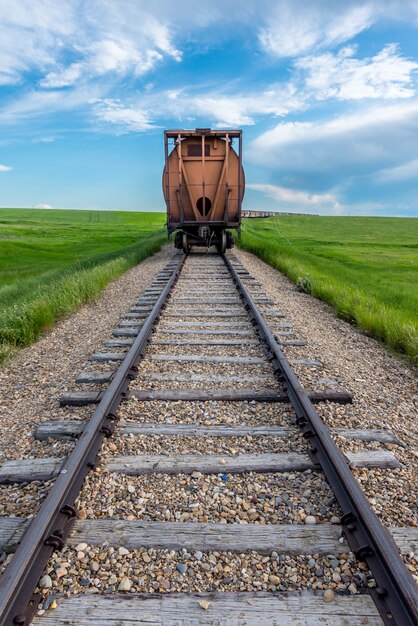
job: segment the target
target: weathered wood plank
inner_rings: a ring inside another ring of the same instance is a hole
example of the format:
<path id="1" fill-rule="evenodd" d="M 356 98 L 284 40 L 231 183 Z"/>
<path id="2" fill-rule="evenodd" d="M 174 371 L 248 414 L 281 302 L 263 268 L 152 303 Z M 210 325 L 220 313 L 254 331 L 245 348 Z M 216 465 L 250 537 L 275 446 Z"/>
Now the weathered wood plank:
<path id="1" fill-rule="evenodd" d="M 177 305 L 188 306 L 214 305 L 219 306 L 230 306 L 242 304 L 242 300 L 238 297 L 230 298 L 221 298 L 221 297 L 209 299 L 210 298 L 201 299 L 197 294 L 195 299 L 183 298 L 177 298 L 173 299 L 173 303 Z M 253 298 L 255 302 L 260 304 L 271 305 L 275 303 L 271 299 L 254 296 Z"/>
<path id="2" fill-rule="evenodd" d="M 141 380 L 148 381 L 166 381 L 189 382 L 199 382 L 208 383 L 221 382 L 240 383 L 245 382 L 250 384 L 270 382 L 274 379 L 273 375 L 269 376 L 247 375 L 233 375 L 229 376 L 225 375 L 205 374 L 196 374 L 192 372 L 185 374 L 177 372 L 167 372 L 162 374 L 157 372 L 148 374 L 146 377 L 141 377 Z"/>
<path id="3" fill-rule="evenodd" d="M 115 329 L 112 333 L 113 336 L 118 337 L 133 337 L 137 336 L 139 332 L 140 326 L 135 327 L 137 328 L 130 328 L 128 327 L 123 329 L 119 328 Z"/>
<path id="4" fill-rule="evenodd" d="M 146 317 L 148 317 L 151 312 L 153 307 L 147 307 L 145 308 L 138 309 L 135 311 L 131 311 L 125 314 L 123 319 L 127 320 L 131 319 L 135 320 L 136 319 L 143 319 Z"/>
<path id="5" fill-rule="evenodd" d="M 103 391 L 74 391 L 63 394 L 60 398 L 60 406 L 82 406 L 94 403 L 98 403 L 102 399 L 103 395 Z"/>
<path id="6" fill-rule="evenodd" d="M 268 524 L 264 525 L 233 523 L 229 524 L 194 522 L 150 522 L 137 520 L 132 521 L 109 519 L 78 520 L 68 542 L 72 547 L 81 542 L 91 545 L 100 545 L 104 543 L 115 546 L 123 546 L 129 549 L 144 547 L 151 547 L 172 550 L 180 550 L 184 548 L 188 550 L 246 552 L 253 550 L 262 553 L 269 553 L 273 551 L 290 554 L 310 554 L 314 553 L 329 554 L 346 553 L 349 549 L 346 542 L 340 544 L 341 526 L 323 524 L 311 527 L 299 524 L 287 525 Z"/>
<path id="7" fill-rule="evenodd" d="M 273 454 L 268 453 L 258 454 L 245 454 L 234 456 L 206 455 L 176 455 L 170 456 L 158 455 L 116 456 L 109 460 L 106 466 L 109 471 L 135 475 L 154 473 L 190 473 L 197 471 L 207 474 L 213 473 L 272 472 L 301 471 L 315 468 L 308 456 L 302 454 L 289 452 Z M 395 468 L 401 465 L 392 452 L 380 450 L 362 450 L 355 452 L 347 452 L 346 456 L 351 467 L 368 467 Z"/>
<path id="8" fill-rule="evenodd" d="M 78 595 L 60 600 L 56 609 L 34 618 L 32 623 L 36 626 L 113 626 L 120 624 L 127 626 L 303 626 L 350 626 L 367 623 L 368 626 L 384 626 L 372 599 L 368 594 L 349 596 L 336 595 L 332 603 L 323 603 L 323 592 L 300 591 L 282 593 L 250 592 L 216 592 L 201 594 L 138 594 Z M 207 610 L 203 610 L 199 604 L 203 599 L 209 602 Z"/>
<path id="9" fill-rule="evenodd" d="M 123 361 L 126 356 L 127 352 L 117 352 L 113 353 L 109 352 L 107 353 L 96 353 L 92 356 L 92 360 L 101 362 L 104 361 Z"/>
<path id="10" fill-rule="evenodd" d="M 382 429 L 348 429 L 334 428 L 330 431 L 336 435 L 349 439 L 358 439 L 364 441 L 375 441 L 385 443 L 391 443 L 399 445 L 402 445 L 400 441 L 392 432 Z"/>
<path id="11" fill-rule="evenodd" d="M 224 389 L 208 390 L 200 389 L 188 389 L 132 390 L 127 393 L 127 397 L 135 397 L 143 401 L 153 400 L 174 401 L 182 400 L 189 401 L 250 401 L 254 400 L 262 402 L 290 402 L 287 394 L 279 392 L 273 389 L 256 390 L 252 389 Z M 99 402 L 103 396 L 103 392 L 91 391 L 73 391 L 62 395 L 60 399 L 60 406 L 82 406 Z M 343 404 L 352 402 L 352 394 L 345 390 L 324 390 L 322 391 L 307 391 L 308 395 L 312 402 L 319 402 L 328 401 Z"/>
<path id="12" fill-rule="evenodd" d="M 238 289 L 231 285 L 226 287 L 221 285 L 219 286 L 209 286 L 206 288 L 192 288 L 190 285 L 187 289 L 187 297 L 203 297 L 207 296 L 218 295 L 222 296 L 229 297 L 233 294 L 238 293 Z M 267 298 L 267 294 L 264 290 L 254 289 L 251 285 L 251 293 L 259 297 Z"/>
<path id="13" fill-rule="evenodd" d="M 254 331 L 248 330 L 201 330 L 179 329 L 158 329 L 158 333 L 164 334 L 183 335 L 221 336 L 228 336 L 232 335 L 245 336 L 254 336 Z"/>
<path id="14" fill-rule="evenodd" d="M 229 275 L 222 275 L 222 276 L 211 274 L 195 276 L 191 276 L 185 274 L 181 276 L 177 284 L 189 283 L 198 284 L 203 287 L 207 286 L 212 285 L 214 280 L 218 285 L 222 283 L 226 284 L 232 284 L 232 279 L 227 276 Z M 206 281 L 209 277 L 210 279 Z"/>
<path id="15" fill-rule="evenodd" d="M 184 298 L 176 297 L 171 301 L 177 305 L 189 305 L 194 306 L 199 305 L 227 305 L 231 304 L 235 305 L 239 305 L 243 302 L 241 300 L 238 296 L 226 298 L 226 297 L 211 298 L 207 298 L 203 299 L 197 298 L 193 299 L 189 298 Z"/>
<path id="16" fill-rule="evenodd" d="M 211 340 L 207 339 L 197 340 L 181 340 L 177 339 L 169 340 L 152 340 L 152 345 L 168 345 L 166 346 L 175 345 L 195 345 L 204 347 L 209 345 L 230 346 L 237 346 L 258 345 L 260 344 L 259 340 L 255 339 L 235 339 L 231 340 L 218 338 Z"/>
<path id="17" fill-rule="evenodd" d="M 226 437 L 251 435 L 252 436 L 263 436 L 286 437 L 299 432 L 293 428 L 274 426 L 228 425 L 218 425 L 208 426 L 197 424 L 174 424 L 118 422 L 116 434 L 121 435 L 132 434 L 136 435 L 197 436 L 217 436 Z M 35 438 L 39 440 L 54 439 L 72 439 L 82 433 L 84 426 L 84 420 L 46 421 L 36 427 Z"/>
<path id="18" fill-rule="evenodd" d="M 56 439 L 63 440 L 73 439 L 79 436 L 83 432 L 85 425 L 85 420 L 66 420 L 64 421 L 49 421 L 38 425 L 35 431 L 35 439 L 40 440 Z"/>
<path id="19" fill-rule="evenodd" d="M 164 320 L 164 324 L 167 326 L 176 328 L 177 327 L 182 327 L 186 326 L 186 330 L 192 327 L 201 327 L 203 326 L 209 328 L 217 327 L 230 329 L 231 328 L 243 329 L 244 328 L 253 328 L 249 321 L 229 322 L 202 322 L 168 321 Z"/>
<path id="20" fill-rule="evenodd" d="M 133 344 L 134 340 L 134 339 L 129 338 L 125 338 L 123 339 L 113 339 L 107 340 L 104 342 L 105 346 L 110 347 L 129 347 Z"/>
<path id="21" fill-rule="evenodd" d="M 27 521 L 25 518 L 0 516 L 0 552 L 4 552 L 9 553 L 13 552 L 16 548 L 24 531 L 27 526 Z"/>
<path id="22" fill-rule="evenodd" d="M 75 382 L 82 384 L 93 383 L 101 384 L 110 382 L 115 374 L 115 370 L 110 370 L 108 371 L 84 371 L 79 374 Z"/>
<path id="23" fill-rule="evenodd" d="M 307 344 L 308 343 L 304 340 L 298 339 L 289 339 L 289 340 L 281 338 L 280 336 L 276 337 L 275 337 L 277 342 L 281 345 L 286 346 L 306 346 Z M 276 333 L 276 335 L 281 335 L 278 333 Z"/>
<path id="24" fill-rule="evenodd" d="M 154 361 L 167 362 L 195 362 L 207 364 L 214 363 L 225 363 L 257 365 L 268 365 L 268 361 L 264 359 L 257 357 L 222 356 L 198 355 L 176 355 L 154 354 L 149 357 Z"/>
<path id="25" fill-rule="evenodd" d="M 174 312 L 165 312 L 164 315 L 168 317 L 172 317 L 177 318 L 181 317 L 202 318 L 206 320 L 208 318 L 233 319 L 240 318 L 248 318 L 248 314 L 244 309 L 240 309 L 236 311 L 231 311 L 227 313 L 218 312 L 214 311 L 208 311 L 204 313 L 194 313 L 190 311 L 182 311 L 178 310 Z"/>
<path id="26" fill-rule="evenodd" d="M 417 555 L 418 549 L 418 527 L 399 528 L 393 527 L 389 529 L 391 532 L 394 540 L 403 555 L 412 552 Z"/>
<path id="27" fill-rule="evenodd" d="M 116 434 L 152 435 L 159 435 L 174 436 L 178 435 L 187 436 L 219 436 L 223 437 L 236 436 L 263 436 L 288 437 L 300 432 L 298 428 L 275 426 L 255 426 L 243 424 L 233 425 L 214 424 L 209 426 L 200 424 L 187 424 L 118 422 Z M 36 427 L 35 438 L 39 440 L 44 440 L 49 438 L 58 439 L 71 439 L 81 434 L 84 427 L 84 420 L 56 420 L 42 423 Z M 344 429 L 344 437 L 348 439 L 360 439 L 366 441 L 376 441 L 386 443 L 398 443 L 398 438 L 389 431 L 377 430 Z M 331 429 L 332 434 L 340 434 L 341 429 Z"/>
<path id="28" fill-rule="evenodd" d="M 229 388 L 208 390 L 200 389 L 186 389 L 132 390 L 128 392 L 127 397 L 135 397 L 141 400 L 156 400 L 175 401 L 179 400 L 192 401 L 203 401 L 207 400 L 228 401 L 250 401 L 254 400 L 266 402 L 289 402 L 289 398 L 287 394 L 279 392 L 273 389 L 256 390 L 252 389 L 230 389 Z M 352 397 L 351 393 L 345 390 L 324 390 L 322 391 L 307 391 L 308 395 L 312 402 L 317 402 L 330 401 L 344 404 L 352 402 Z"/>
<path id="29" fill-rule="evenodd" d="M 4 462 L 0 467 L 0 484 L 10 484 L 28 482 L 37 480 L 41 481 L 45 481 L 49 480 L 58 474 L 64 459 L 60 458 L 43 458 L 39 459 L 21 459 Z"/>
<path id="30" fill-rule="evenodd" d="M 273 550 L 283 553 L 309 554 L 313 552 L 338 554 L 347 551 L 347 543 L 339 541 L 343 531 L 341 526 L 324 524 L 313 526 L 295 525 L 261 525 L 221 524 L 185 522 L 149 522 L 138 520 L 131 521 L 104 518 L 91 520 L 77 520 L 67 543 L 73 547 L 82 541 L 90 545 L 100 545 L 104 543 L 115 546 L 123 546 L 129 549 L 148 547 L 167 549 L 208 550 L 246 552 L 252 550 L 269 553 Z M 0 550 L 9 553 L 14 552 L 31 519 L 0 517 Z M 418 528 L 389 528 L 401 554 L 416 553 L 418 548 Z"/>
<path id="31" fill-rule="evenodd" d="M 323 390 L 315 391 L 305 390 L 313 403 L 326 401 L 338 403 L 343 404 L 351 403 L 353 399 L 351 392 L 344 389 L 335 389 L 331 390 Z"/>
<path id="32" fill-rule="evenodd" d="M 229 388 L 221 389 L 216 388 L 214 389 L 162 389 L 140 390 L 132 390 L 127 393 L 127 398 L 134 397 L 142 401 L 153 400 L 178 401 L 178 400 L 191 401 L 250 401 L 273 402 L 289 402 L 287 394 L 282 394 L 274 389 L 243 389 Z"/>
<path id="33" fill-rule="evenodd" d="M 290 363 L 293 365 L 301 365 L 309 367 L 314 367 L 321 366 L 322 362 L 318 360 L 314 359 L 310 359 L 306 358 L 307 359 L 290 359 Z"/>
<path id="34" fill-rule="evenodd" d="M 156 473 L 176 474 L 181 473 L 190 474 L 196 471 L 206 474 L 218 473 L 269 472 L 303 471 L 314 467 L 308 456 L 297 453 L 282 453 L 272 454 L 267 453 L 263 454 L 244 454 L 235 456 L 219 455 L 174 455 L 170 456 L 158 455 L 116 456 L 109 459 L 106 465 L 107 471 L 133 475 Z"/>
<path id="35" fill-rule="evenodd" d="M 384 450 L 366 450 L 353 453 L 347 452 L 345 456 L 349 459 L 350 468 L 364 467 L 391 468 L 396 468 L 401 466 L 401 464 L 391 451 Z"/>

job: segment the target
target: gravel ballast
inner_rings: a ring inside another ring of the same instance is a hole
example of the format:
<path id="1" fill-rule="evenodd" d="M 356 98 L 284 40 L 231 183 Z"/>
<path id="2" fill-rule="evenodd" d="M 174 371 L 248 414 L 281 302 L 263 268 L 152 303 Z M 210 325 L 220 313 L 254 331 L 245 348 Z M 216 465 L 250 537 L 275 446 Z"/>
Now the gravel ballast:
<path id="1" fill-rule="evenodd" d="M 91 414 L 91 406 L 81 410 L 77 407 L 60 408 L 57 401 L 62 393 L 73 388 L 77 374 L 83 369 L 93 369 L 90 358 L 100 347 L 103 341 L 109 338 L 120 320 L 173 255 L 173 246 L 166 246 L 162 251 L 147 259 L 126 273 L 107 287 L 100 297 L 59 323 L 35 344 L 22 350 L 9 365 L 0 371 L 1 416 L 2 424 L 0 435 L 0 460 L 30 456 L 34 447 L 33 430 L 38 423 L 52 419 L 73 419 L 82 412 L 85 416 Z"/>
<path id="2" fill-rule="evenodd" d="M 398 525 L 417 526 L 418 477 L 417 473 L 418 451 L 417 417 L 418 399 L 418 373 L 405 359 L 390 352 L 388 348 L 366 335 L 359 329 L 336 317 L 330 306 L 306 294 L 298 292 L 293 284 L 282 274 L 253 255 L 238 249 L 233 253 L 261 284 L 269 297 L 275 301 L 291 323 L 298 338 L 306 339 L 308 345 L 301 347 L 281 346 L 288 359 L 301 358 L 317 358 L 324 366 L 314 373 L 303 366 L 296 369 L 303 387 L 312 388 L 312 380 L 318 376 L 333 380 L 353 393 L 353 404 L 341 405 L 326 402 L 316 405 L 316 410 L 329 426 L 343 428 L 379 428 L 388 430 L 398 437 L 403 447 L 380 444 L 372 446 L 392 449 L 402 464 L 401 468 L 394 470 L 355 470 L 356 474 L 376 511 L 386 525 Z M 341 438 L 337 441 L 346 450 L 353 449 L 353 443 L 343 442 Z"/>
<path id="3" fill-rule="evenodd" d="M 339 524 L 341 512 L 321 471 L 270 473 L 212 474 L 155 474 L 131 476 L 108 472 L 103 465 L 114 455 L 157 454 L 220 454 L 233 456 L 244 453 L 306 451 L 307 443 L 298 431 L 286 437 L 145 435 L 116 435 L 105 443 L 100 455 L 103 464 L 87 476 L 76 505 L 80 519 L 108 518 L 145 521 L 259 524 Z M 315 407 L 329 426 L 341 428 L 386 428 L 399 437 L 400 445 L 335 438 L 343 450 L 390 448 L 403 465 L 398 469 L 353 470 L 383 523 L 395 526 L 417 526 L 414 488 L 417 456 L 412 451 L 415 434 L 412 412 L 415 408 L 412 388 L 416 373 L 402 361 L 356 329 L 337 319 L 326 305 L 298 292 L 286 278 L 253 256 L 238 250 L 236 254 L 275 304 L 261 307 L 270 324 L 308 342 L 306 346 L 282 346 L 289 359 L 314 358 L 322 362 L 314 367 L 296 366 L 302 385 L 311 390 L 345 388 L 354 394 L 354 404 L 345 406 L 324 403 Z M 241 591 L 303 589 L 332 589 L 353 594 L 363 587 L 375 585 L 366 565 L 357 561 L 351 553 L 325 556 L 318 554 L 295 555 L 247 553 L 174 551 L 150 549 L 127 550 L 122 546 L 103 545 L 93 547 L 84 544 L 53 555 L 40 583 L 42 597 L 41 611 L 52 607 L 58 594 L 88 593 L 194 591 Z M 34 425 L 52 419 L 80 419 L 91 414 L 93 407 L 58 408 L 58 397 L 66 390 L 72 389 L 79 370 L 108 369 L 116 364 L 96 364 L 89 360 L 94 352 L 123 352 L 119 347 L 106 348 L 100 345 L 173 253 L 170 247 L 123 276 L 108 289 L 110 295 L 99 299 L 56 327 L 37 344 L 21 353 L 7 371 L 6 381 L 12 391 L 13 373 L 20 372 L 21 394 L 7 404 L 5 450 L 12 446 L 14 456 L 60 456 L 71 450 L 71 442 L 33 442 Z M 236 382 L 230 387 L 273 387 L 272 367 L 260 346 L 211 346 L 206 349 L 203 336 L 201 345 L 179 346 L 150 345 L 129 389 L 222 388 L 224 384 L 160 380 L 166 375 L 191 375 L 260 376 L 268 379 L 267 385 Z M 296 418 L 290 405 L 249 402 L 189 402 L 141 401 L 129 397 L 116 412 L 121 422 L 216 425 L 293 426 Z M 32 483 L 26 487 L 4 487 L 0 494 L 0 512 L 19 516 L 33 514 L 48 489 Z M 262 358 L 262 364 L 165 362 L 149 358 L 161 354 L 252 357 Z M 161 317 L 158 328 L 206 328 L 205 323 L 214 323 L 213 328 L 225 328 L 210 308 L 206 317 Z M 193 277 L 194 271 L 205 276 L 206 260 L 194 257 L 181 276 Z M 187 281 L 179 280 L 166 314 L 176 310 L 175 298 L 187 298 Z M 248 315 L 239 299 L 234 307 L 244 312 L 231 331 L 250 328 Z M 414 553 L 405 557 L 413 574 L 417 571 Z M 156 332 L 152 339 L 166 339 L 174 336 Z M 22 358 L 25 353 L 29 372 L 25 379 Z M 14 403 L 18 427 L 11 428 Z M 270 315 L 272 310 L 284 312 L 285 318 Z M 83 390 L 100 388 L 94 385 L 83 385 Z M 33 399 L 27 411 L 26 398 Z M 20 425 L 25 434 L 19 438 Z"/>

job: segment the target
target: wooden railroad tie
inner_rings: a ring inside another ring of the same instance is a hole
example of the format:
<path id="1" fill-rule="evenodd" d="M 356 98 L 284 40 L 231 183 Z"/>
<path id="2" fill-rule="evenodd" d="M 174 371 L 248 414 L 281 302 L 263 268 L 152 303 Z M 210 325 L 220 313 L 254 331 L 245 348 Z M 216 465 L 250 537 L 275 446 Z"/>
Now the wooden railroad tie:
<path id="1" fill-rule="evenodd" d="M 273 453 L 245 454 L 234 456 L 212 454 L 208 455 L 199 455 L 195 454 L 166 456 L 162 455 L 135 455 L 110 457 L 104 466 L 108 471 L 131 475 L 138 475 L 158 473 L 171 474 L 191 474 L 196 471 L 206 474 L 257 472 L 262 473 L 275 473 L 301 471 L 317 468 L 308 456 L 300 453 L 289 452 L 285 453 Z M 21 459 L 4 462 L 0 467 L 0 484 L 10 484 L 28 482 L 36 480 L 43 481 L 50 480 L 60 472 L 65 459 L 61 458 L 42 458 L 40 459 Z M 345 455 L 351 467 L 366 467 L 395 468 L 400 467 L 400 463 L 391 451 L 384 450 L 362 450 L 354 452 L 347 452 Z"/>
<path id="2" fill-rule="evenodd" d="M 143 401 L 159 400 L 168 401 L 236 401 L 289 402 L 289 396 L 274 389 L 263 389 L 259 390 L 249 389 L 226 389 L 209 390 L 201 389 L 174 389 L 132 390 L 127 393 L 126 398 L 134 397 Z M 100 402 L 104 394 L 104 391 L 75 391 L 61 395 L 60 406 L 82 406 Z M 345 390 L 326 390 L 322 391 L 307 391 L 308 395 L 312 402 L 320 402 L 329 401 L 344 404 L 352 402 L 352 394 Z"/>

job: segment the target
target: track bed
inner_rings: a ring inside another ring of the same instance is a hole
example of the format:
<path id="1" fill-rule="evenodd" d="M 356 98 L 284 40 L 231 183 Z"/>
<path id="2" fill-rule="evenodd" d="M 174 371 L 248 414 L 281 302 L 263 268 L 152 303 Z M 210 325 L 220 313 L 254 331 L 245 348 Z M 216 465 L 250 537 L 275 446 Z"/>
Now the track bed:
<path id="1" fill-rule="evenodd" d="M 0 468 L 0 480 L 12 494 L 31 485 L 54 484 L 44 505 L 34 499 L 35 522 L 18 517 L 4 518 L 0 530 L 9 563 L 0 582 L 2 593 L 29 581 L 37 595 L 32 599 L 33 624 L 160 624 L 291 625 L 372 623 L 412 624 L 417 601 L 412 577 L 417 539 L 415 528 L 392 527 L 390 534 L 381 526 L 353 476 L 353 472 L 392 471 L 401 467 L 396 436 L 385 428 L 346 428 L 335 422 L 329 431 L 314 408 L 344 406 L 352 402 L 352 393 L 324 374 L 322 358 L 306 349 L 307 341 L 295 334 L 290 320 L 234 255 L 192 253 L 185 258 L 177 254 L 126 315 L 89 366 L 78 375 L 79 387 L 61 396 L 61 406 L 74 406 L 73 419 L 44 421 L 35 432 L 37 440 L 60 446 L 55 456 L 5 462 Z M 2 605 L 10 625 L 18 607 L 13 597 Z M 38 546 L 62 535 L 66 543 L 57 550 Z M 407 597 L 395 598 L 389 585 L 398 583 Z M 31 561 L 25 546 L 33 546 L 36 535 L 39 542 Z M 397 612 L 397 621 L 388 621 L 387 608 Z M 354 501 L 365 516 L 360 522 Z M 279 346 L 290 350 L 288 362 Z M 95 410 L 90 420 L 87 413 L 88 406 Z M 409 572 L 397 553 L 401 552 Z"/>

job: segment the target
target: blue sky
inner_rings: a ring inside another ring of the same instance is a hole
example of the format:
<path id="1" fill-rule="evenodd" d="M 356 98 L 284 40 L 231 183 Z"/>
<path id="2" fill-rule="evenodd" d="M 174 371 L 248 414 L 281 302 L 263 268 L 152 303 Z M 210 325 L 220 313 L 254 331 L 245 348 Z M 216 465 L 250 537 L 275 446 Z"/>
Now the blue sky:
<path id="1" fill-rule="evenodd" d="M 244 162 L 247 184 L 245 208 L 274 209 L 323 214 L 418 216 L 418 0 L 214 0 L 198 3 L 194 0 L 35 0 L 0 0 L 0 206 L 39 206 L 133 210 L 164 210 L 161 188 L 164 128 L 242 128 L 244 132 Z"/>

